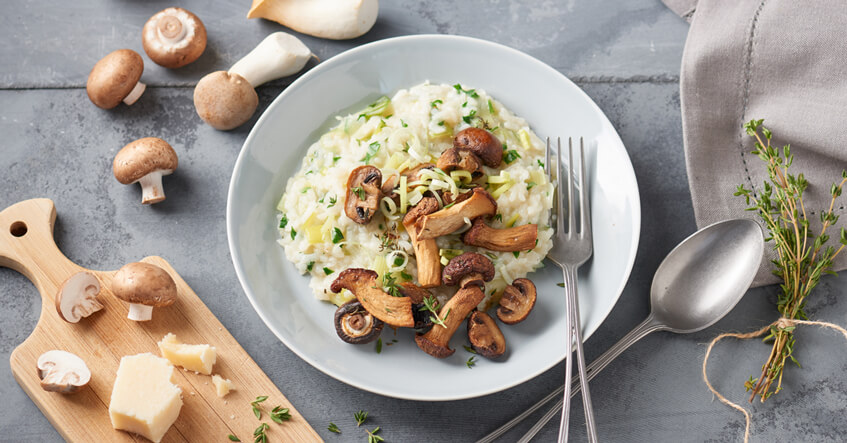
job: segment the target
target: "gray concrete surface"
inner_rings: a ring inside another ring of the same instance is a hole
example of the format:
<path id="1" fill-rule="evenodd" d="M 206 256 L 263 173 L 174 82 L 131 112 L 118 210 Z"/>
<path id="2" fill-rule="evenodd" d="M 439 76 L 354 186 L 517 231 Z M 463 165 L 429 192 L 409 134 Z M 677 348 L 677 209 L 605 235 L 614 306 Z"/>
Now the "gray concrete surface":
<path id="1" fill-rule="evenodd" d="M 56 239 L 67 256 L 83 266 L 108 270 L 152 253 L 166 257 L 326 441 L 364 441 L 365 433 L 354 426 L 352 413 L 364 408 L 387 441 L 470 442 L 503 423 L 562 383 L 562 364 L 531 381 L 503 392 L 472 400 L 438 403 L 403 401 L 367 393 L 323 375 L 293 354 L 272 335 L 246 301 L 230 263 L 224 222 L 227 186 L 236 155 L 254 120 L 233 132 L 218 132 L 203 124 L 192 109 L 192 85 L 207 71 L 226 68 L 269 32 L 281 29 L 277 24 L 244 19 L 249 3 L 188 1 L 181 4 L 203 18 L 211 36 L 208 50 L 197 63 L 179 71 L 167 71 L 147 62 L 144 78 L 151 87 L 136 107 L 103 111 L 90 104 L 83 89 L 89 69 L 104 53 L 126 46 L 140 51 L 139 30 L 149 15 L 171 4 L 162 2 L 10 0 L 0 7 L 0 209 L 27 198 L 50 197 L 58 204 Z M 625 142 L 637 174 L 642 201 L 641 244 L 630 282 L 607 320 L 586 344 L 587 359 L 595 358 L 647 315 L 651 276 L 666 253 L 695 229 L 685 172 L 679 110 L 678 73 L 687 25 L 656 0 L 604 1 L 497 1 L 479 2 L 384 0 L 377 26 L 364 37 L 342 43 L 302 37 L 323 60 L 357 44 L 393 36 L 423 33 L 464 34 L 503 43 L 532 54 L 577 81 L 608 115 Z M 704 344 L 721 331 L 749 331 L 775 319 L 775 287 L 751 290 L 730 316 L 706 331 L 689 336 L 653 335 L 634 346 L 591 383 L 601 440 L 617 442 L 741 441 L 742 416 L 715 401 L 699 377 Z M 754 416 L 753 441 L 843 441 L 847 426 L 842 414 L 847 404 L 846 363 L 841 339 L 830 333 L 800 329 L 796 356 L 805 367 L 788 369 L 783 392 L 765 403 L 749 405 Z M 33 329 L 41 308 L 37 292 L 25 277 L 3 267 L 0 280 L 0 442 L 59 441 L 60 437 L 12 378 L 8 363 L 9 354 Z M 179 173 L 167 178 L 168 200 L 151 208 L 139 206 L 139 189 L 118 185 L 110 175 L 111 158 L 127 141 L 154 133 L 170 141 L 181 153 Z M 759 369 L 770 348 L 756 341 L 724 344 L 715 351 L 710 373 L 715 385 L 735 401 L 744 401 L 742 382 Z M 847 277 L 826 277 L 808 307 L 814 318 L 844 323 L 847 303 L 838 299 Z M 282 80 L 260 89 L 260 108 L 268 105 L 289 81 Z M 585 440 L 579 400 L 575 401 L 571 427 L 575 441 Z M 549 424 L 537 441 L 555 441 L 556 425 Z M 514 441 L 531 425 L 528 421 L 502 440 Z M 344 430 L 339 436 L 325 430 L 330 420 Z M 153 236 L 150 226 L 161 226 Z"/>

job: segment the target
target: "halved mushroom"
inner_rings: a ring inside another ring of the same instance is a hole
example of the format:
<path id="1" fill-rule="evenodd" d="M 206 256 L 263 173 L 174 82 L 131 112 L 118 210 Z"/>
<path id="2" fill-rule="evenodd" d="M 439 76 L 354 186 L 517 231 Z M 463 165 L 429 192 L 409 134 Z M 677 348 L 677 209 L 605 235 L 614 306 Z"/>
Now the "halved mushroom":
<path id="1" fill-rule="evenodd" d="M 423 217 L 438 211 L 438 205 L 437 200 L 433 197 L 425 197 L 405 215 L 403 220 L 403 224 L 410 237 L 411 242 L 415 251 L 415 258 L 417 263 L 418 277 L 419 284 L 424 288 L 436 287 L 441 285 L 441 266 L 438 246 L 435 239 L 427 239 L 423 240 L 419 239 L 416 230 L 417 222 Z"/>
<path id="2" fill-rule="evenodd" d="M 458 284 L 462 289 L 472 285 L 480 287 L 484 287 L 484 282 L 490 281 L 494 278 L 495 272 L 494 266 L 490 259 L 480 254 L 473 252 L 466 252 L 451 259 L 443 271 L 443 281 L 445 285 L 452 286 Z"/>
<path id="3" fill-rule="evenodd" d="M 424 299 L 432 294 L 427 290 L 410 282 L 405 282 L 398 285 L 396 285 L 401 295 L 409 297 L 412 301 L 413 314 L 415 321 L 414 329 L 419 330 L 424 330 L 432 326 L 431 316 L 428 311 L 424 310 Z"/>
<path id="4" fill-rule="evenodd" d="M 526 251 L 535 248 L 537 237 L 537 224 L 528 224 L 510 228 L 500 229 L 492 228 L 485 224 L 483 218 L 477 218 L 473 220 L 472 227 L 463 235 L 462 240 L 467 245 L 482 247 L 490 250 L 503 252 Z"/>
<path id="5" fill-rule="evenodd" d="M 64 282 L 59 290 L 55 300 L 56 308 L 60 317 L 64 320 L 70 323 L 75 323 L 79 322 L 81 318 L 87 317 L 103 308 L 103 305 L 96 299 L 101 287 L 98 279 L 91 272 L 76 272 Z"/>
<path id="6" fill-rule="evenodd" d="M 489 358 L 495 358 L 500 356 L 505 352 L 506 348 L 505 338 L 493 318 L 481 311 L 474 311 L 470 316 L 467 323 L 468 331 L 468 336 L 472 349 L 482 356 Z"/>
<path id="7" fill-rule="evenodd" d="M 480 128 L 471 127 L 463 130 L 455 135 L 453 143 L 453 147 L 460 150 L 470 151 L 482 160 L 485 165 L 494 168 L 499 167 L 501 163 L 503 154 L 502 144 L 499 139 L 490 132 Z"/>
<path id="8" fill-rule="evenodd" d="M 344 289 L 352 292 L 367 312 L 391 326 L 398 327 L 414 327 L 414 321 L 412 310 L 412 303 L 410 297 L 394 297 L 383 291 L 378 281 L 378 275 L 375 271 L 359 268 L 352 268 L 342 271 L 330 287 L 331 291 L 337 293 Z"/>
<path id="9" fill-rule="evenodd" d="M 365 344 L 376 340 L 379 336 L 384 326 L 384 322 L 369 313 L 358 300 L 353 300 L 343 305 L 337 309 L 334 315 L 334 322 L 337 335 L 344 341 L 351 344 Z"/>
<path id="10" fill-rule="evenodd" d="M 344 207 L 346 216 L 358 224 L 367 224 L 378 210 L 381 195 L 382 175 L 379 169 L 373 166 L 365 165 L 356 168 L 351 172 L 348 178 L 345 205 Z"/>
<path id="11" fill-rule="evenodd" d="M 513 281 L 511 285 L 506 286 L 499 302 L 500 306 L 497 311 L 497 316 L 504 324 L 515 324 L 521 322 L 529 315 L 535 304 L 537 297 L 537 293 L 535 285 L 528 279 L 524 278 L 520 278 Z"/>
<path id="12" fill-rule="evenodd" d="M 149 321 L 152 317 L 153 307 L 163 307 L 171 305 L 176 302 L 177 288 L 173 279 L 167 271 L 155 265 L 141 262 L 134 262 L 124 266 L 114 275 L 111 285 L 112 293 L 117 297 L 129 303 L 128 319 L 136 321 Z"/>
<path id="13" fill-rule="evenodd" d="M 472 180 L 483 176 L 482 161 L 474 153 L 468 150 L 462 150 L 455 148 L 449 148 L 441 154 L 437 162 L 437 167 L 442 170 L 448 173 L 455 170 L 463 170 L 471 173 Z"/>
<path id="14" fill-rule="evenodd" d="M 44 353 L 37 359 L 37 369 L 42 388 L 46 391 L 58 392 L 64 394 L 69 394 L 77 392 L 90 381 L 91 376 L 91 372 L 83 360 L 76 355 L 66 351 L 58 350 L 52 350 Z"/>
<path id="15" fill-rule="evenodd" d="M 496 202 L 487 191 L 481 188 L 472 188 L 470 197 L 449 207 L 423 217 L 418 221 L 416 234 L 419 239 L 430 239 L 449 234 L 465 226 L 465 220 L 487 215 L 495 215 L 497 208 Z"/>
<path id="16" fill-rule="evenodd" d="M 453 354 L 456 350 L 449 348 L 449 341 L 459 326 L 467 316 L 484 298 L 484 293 L 478 286 L 471 286 L 459 290 L 439 311 L 439 316 L 443 321 L 443 325 L 434 325 L 426 334 L 416 334 L 415 339 L 416 343 L 423 351 L 437 358 L 446 358 Z"/>

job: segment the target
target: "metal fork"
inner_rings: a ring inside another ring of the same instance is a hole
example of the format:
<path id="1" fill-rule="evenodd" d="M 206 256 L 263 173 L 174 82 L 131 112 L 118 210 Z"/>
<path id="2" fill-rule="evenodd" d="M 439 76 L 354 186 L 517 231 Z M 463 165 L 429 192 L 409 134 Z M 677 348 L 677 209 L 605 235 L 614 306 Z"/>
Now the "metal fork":
<path id="1" fill-rule="evenodd" d="M 557 181 L 556 200 L 556 220 L 553 247 L 548 253 L 547 257 L 562 268 L 567 302 L 567 317 L 565 325 L 568 332 L 567 346 L 576 341 L 576 356 L 589 442 L 593 443 L 597 441 L 596 429 L 586 370 L 579 313 L 577 285 L 577 269 L 590 258 L 593 252 L 593 242 L 590 215 L 590 209 L 586 176 L 584 141 L 580 137 L 579 210 L 579 224 L 577 225 L 574 185 L 573 139 L 568 139 L 568 162 L 565 177 L 560 177 L 561 163 L 561 139 L 557 139 L 557 144 L 555 168 Z M 558 441 L 563 442 L 567 441 L 571 392 L 571 371 L 572 361 L 570 352 L 566 367 L 565 388 L 563 397 L 564 405 L 562 412 Z M 548 137 L 546 155 L 548 175 L 552 175 L 550 156 L 550 141 Z M 567 183 L 567 209 L 565 206 L 563 190 Z M 564 214 L 567 214 L 567 225 L 565 225 Z"/>

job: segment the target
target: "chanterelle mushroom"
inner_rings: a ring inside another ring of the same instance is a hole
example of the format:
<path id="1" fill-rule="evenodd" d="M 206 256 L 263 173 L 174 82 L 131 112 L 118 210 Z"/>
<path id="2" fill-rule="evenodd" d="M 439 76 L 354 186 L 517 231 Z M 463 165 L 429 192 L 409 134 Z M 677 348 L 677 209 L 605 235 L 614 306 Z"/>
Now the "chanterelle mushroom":
<path id="1" fill-rule="evenodd" d="M 165 196 L 162 185 L 162 176 L 171 174 L 178 167 L 178 158 L 176 153 L 166 141 L 153 137 L 148 137 L 131 142 L 121 149 L 116 156 L 113 163 L 113 172 L 116 179 L 123 184 L 132 184 L 138 182 L 142 188 L 142 204 L 153 204 L 164 200 Z"/>
<path id="2" fill-rule="evenodd" d="M 152 16 L 145 24 L 142 31 L 142 41 L 144 50 L 155 63 L 167 68 L 177 68 L 187 65 L 200 57 L 206 47 L 207 37 L 205 26 L 196 15 L 185 9 L 176 7 L 169 7 Z"/>
<path id="3" fill-rule="evenodd" d="M 374 316 L 366 310 L 358 300 L 353 300 L 339 307 L 334 314 L 334 322 L 337 335 L 344 341 L 351 344 L 364 344 L 372 342 L 378 338 L 384 326 L 384 322 Z"/>
<path id="4" fill-rule="evenodd" d="M 416 334 L 415 339 L 417 345 L 427 353 L 437 358 L 447 358 L 456 351 L 448 347 L 450 339 L 465 318 L 484 298 L 484 292 L 477 285 L 460 289 L 439 311 L 439 318 L 443 320 L 443 325 L 437 324 L 424 334 Z"/>
<path id="5" fill-rule="evenodd" d="M 484 282 L 490 281 L 494 278 L 495 272 L 494 266 L 490 259 L 480 254 L 473 252 L 466 252 L 451 259 L 445 267 L 443 271 L 443 281 L 445 285 L 452 286 L 458 284 L 462 289 L 472 285 L 484 287 Z"/>
<path id="6" fill-rule="evenodd" d="M 103 305 L 96 299 L 100 291 L 100 282 L 94 275 L 88 272 L 79 272 L 74 274 L 65 281 L 61 287 L 55 299 L 56 308 L 60 317 L 64 320 L 71 323 L 77 323 L 82 318 L 87 317 L 96 312 L 103 309 Z"/>
<path id="7" fill-rule="evenodd" d="M 263 18 L 275 21 L 287 27 L 302 33 L 322 38 L 338 40 L 356 38 L 366 33 L 375 23 L 378 13 L 378 0 L 312 0 L 308 1 L 296 0 L 254 0 L 246 18 Z"/>
<path id="8" fill-rule="evenodd" d="M 471 152 L 481 159 L 485 165 L 494 168 L 499 167 L 501 163 L 503 154 L 502 144 L 499 139 L 487 130 L 479 128 L 471 127 L 463 130 L 455 135 L 453 143 L 454 148 L 460 150 L 465 150 Z"/>
<path id="9" fill-rule="evenodd" d="M 488 358 L 495 358 L 500 356 L 505 352 L 506 348 L 505 338 L 494 320 L 486 313 L 479 311 L 474 311 L 470 316 L 467 323 L 468 333 L 468 337 L 472 348 L 479 354 Z"/>
<path id="10" fill-rule="evenodd" d="M 58 392 L 64 394 L 69 394 L 77 392 L 90 381 L 91 376 L 91 372 L 83 360 L 79 357 L 69 352 L 60 350 L 52 350 L 44 353 L 37 359 L 37 368 L 42 388 L 47 391 Z"/>
<path id="11" fill-rule="evenodd" d="M 378 274 L 371 270 L 356 268 L 351 268 L 342 271 L 330 287 L 332 292 L 337 293 L 344 289 L 351 291 L 366 310 L 374 316 L 392 327 L 414 327 L 411 298 L 407 297 L 394 297 L 384 292 L 378 280 Z"/>
<path id="12" fill-rule="evenodd" d="M 503 323 L 510 324 L 515 324 L 522 321 L 529 315 L 535 304 L 537 297 L 537 293 L 535 285 L 528 279 L 524 278 L 520 278 L 513 281 L 511 285 L 506 286 L 499 302 L 500 306 L 497 311 L 497 316 Z"/>
<path id="13" fill-rule="evenodd" d="M 114 295 L 130 304 L 128 318 L 135 321 L 147 321 L 151 319 L 153 307 L 163 307 L 171 305 L 176 301 L 177 291 L 176 284 L 172 278 L 166 271 L 159 267 L 148 263 L 134 262 L 126 265 L 119 269 L 113 278 L 111 288 Z"/>
<path id="14" fill-rule="evenodd" d="M 382 175 L 379 169 L 373 166 L 366 165 L 355 168 L 349 175 L 347 182 L 347 188 L 344 208 L 346 216 L 358 224 L 368 224 L 377 211 L 379 207 L 381 197 Z"/>
<path id="15" fill-rule="evenodd" d="M 423 217 L 439 210 L 437 200 L 433 197 L 423 197 L 419 203 L 408 211 L 403 220 L 403 224 L 409 236 L 415 252 L 415 259 L 417 264 L 418 276 L 418 282 L 424 288 L 431 288 L 441 285 L 441 266 L 438 246 L 435 239 L 427 239 L 423 240 L 419 239 L 416 233 L 416 226 L 418 221 Z"/>
<path id="16" fill-rule="evenodd" d="M 468 198 L 449 207 L 425 216 L 420 219 L 417 224 L 417 235 L 419 239 L 430 239 L 449 234 L 465 226 L 465 219 L 473 219 L 477 217 L 496 214 L 497 203 L 486 190 L 477 187 L 472 189 Z"/>
<path id="17" fill-rule="evenodd" d="M 472 226 L 468 231 L 463 234 L 462 241 L 468 245 L 482 247 L 490 250 L 503 252 L 526 251 L 535 248 L 537 237 L 537 224 L 528 224 L 510 228 L 498 229 L 487 226 L 482 218 L 475 218 L 473 222 Z"/>
<path id="18" fill-rule="evenodd" d="M 110 109 L 115 107 L 122 101 L 128 105 L 132 105 L 142 95 L 146 88 L 145 84 L 139 82 L 143 69 L 143 60 L 139 54 L 129 49 L 119 49 L 107 55 L 97 62 L 90 73 L 87 81 L 86 90 L 89 98 L 97 106 L 104 109 Z"/>
<path id="19" fill-rule="evenodd" d="M 297 73 L 303 68 L 313 53 L 298 38 L 283 32 L 277 32 L 268 36 L 254 49 L 234 65 L 227 72 L 219 71 L 208 74 L 199 81 L 194 92 L 194 102 L 197 113 L 207 123 L 218 130 L 228 130 L 239 126 L 247 121 L 253 114 L 258 104 L 258 97 L 254 89 L 269 81 Z"/>

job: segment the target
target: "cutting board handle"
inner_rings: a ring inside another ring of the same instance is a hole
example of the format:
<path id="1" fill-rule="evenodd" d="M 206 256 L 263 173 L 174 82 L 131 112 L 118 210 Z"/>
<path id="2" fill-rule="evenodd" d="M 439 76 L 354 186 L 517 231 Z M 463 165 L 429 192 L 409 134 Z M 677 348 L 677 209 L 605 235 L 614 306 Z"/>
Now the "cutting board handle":
<path id="1" fill-rule="evenodd" d="M 72 274 L 83 269 L 70 261 L 59 249 L 53 238 L 53 231 L 56 215 L 54 201 L 45 198 L 22 201 L 0 211 L 0 266 L 8 267 L 17 271 L 29 278 L 44 297 L 52 299 L 61 284 Z"/>

